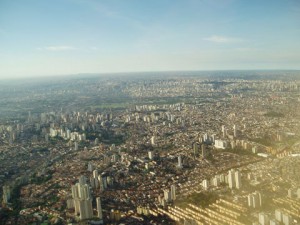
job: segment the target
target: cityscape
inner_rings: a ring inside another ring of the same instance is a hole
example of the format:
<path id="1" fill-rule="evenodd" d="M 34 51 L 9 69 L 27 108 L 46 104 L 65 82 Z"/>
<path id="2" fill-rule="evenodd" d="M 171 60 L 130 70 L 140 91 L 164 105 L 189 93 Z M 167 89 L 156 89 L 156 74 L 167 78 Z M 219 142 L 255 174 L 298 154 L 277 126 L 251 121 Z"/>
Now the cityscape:
<path id="1" fill-rule="evenodd" d="M 0 225 L 300 225 L 300 0 L 73 0 L 0 0 Z"/>
<path id="2" fill-rule="evenodd" d="M 55 82 L 39 82 L 1 83 L 1 120 L 0 131 L 1 137 L 0 174 L 2 205 L 0 212 L 0 224 L 196 224 L 300 224 L 300 144 L 299 140 L 300 132 L 300 88 L 299 71 L 219 71 L 215 72 L 194 72 L 160 73 L 105 76 L 88 75 L 62 78 Z"/>

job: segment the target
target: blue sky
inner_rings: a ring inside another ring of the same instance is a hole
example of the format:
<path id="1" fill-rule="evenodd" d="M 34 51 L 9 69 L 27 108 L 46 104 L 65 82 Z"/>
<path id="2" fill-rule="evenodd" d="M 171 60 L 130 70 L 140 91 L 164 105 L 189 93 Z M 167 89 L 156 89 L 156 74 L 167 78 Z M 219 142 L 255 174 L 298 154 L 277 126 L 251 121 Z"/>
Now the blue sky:
<path id="1" fill-rule="evenodd" d="M 86 73 L 127 72 L 134 71 L 202 70 L 253 69 L 300 69 L 300 1 L 296 0 L 153 0 L 32 0 L 0 0 L 0 78 L 9 77 L 35 76 Z"/>

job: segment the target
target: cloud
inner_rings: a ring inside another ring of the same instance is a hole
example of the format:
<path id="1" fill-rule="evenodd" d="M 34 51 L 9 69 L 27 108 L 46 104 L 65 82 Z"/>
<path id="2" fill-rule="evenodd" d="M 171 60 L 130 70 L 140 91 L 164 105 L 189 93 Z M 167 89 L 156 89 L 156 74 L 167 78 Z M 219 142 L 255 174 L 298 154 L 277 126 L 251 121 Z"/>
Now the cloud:
<path id="1" fill-rule="evenodd" d="M 203 40 L 212 42 L 217 43 L 226 43 L 239 42 L 243 41 L 241 39 L 237 38 L 228 37 L 224 36 L 212 35 L 212 36 L 205 38 L 203 38 Z"/>
<path id="2" fill-rule="evenodd" d="M 48 46 L 44 47 L 36 48 L 39 50 L 54 51 L 63 51 L 76 50 L 76 48 L 71 46 Z"/>

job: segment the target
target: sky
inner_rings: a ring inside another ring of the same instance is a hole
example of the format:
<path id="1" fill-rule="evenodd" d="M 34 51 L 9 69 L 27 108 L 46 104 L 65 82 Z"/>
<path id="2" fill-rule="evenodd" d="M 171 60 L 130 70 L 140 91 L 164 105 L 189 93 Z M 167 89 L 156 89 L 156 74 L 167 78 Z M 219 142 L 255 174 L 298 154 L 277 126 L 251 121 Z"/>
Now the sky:
<path id="1" fill-rule="evenodd" d="M 30 76 L 48 76 L 85 73 L 100 73 L 154 71 L 202 70 L 292 69 L 300 69 L 300 0 L 148 0 L 13 0 L 0 0 L 0 78 L 14 78 Z"/>

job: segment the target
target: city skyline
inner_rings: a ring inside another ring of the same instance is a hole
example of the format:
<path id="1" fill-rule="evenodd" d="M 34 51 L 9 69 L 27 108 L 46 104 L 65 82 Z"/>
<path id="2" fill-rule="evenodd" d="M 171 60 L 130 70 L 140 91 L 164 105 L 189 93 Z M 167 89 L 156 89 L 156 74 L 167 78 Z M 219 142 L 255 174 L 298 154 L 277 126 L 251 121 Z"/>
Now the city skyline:
<path id="1" fill-rule="evenodd" d="M 294 0 L 284 1 L 253 1 L 249 2 L 236 0 L 212 1 L 138 1 L 84 1 L 80 0 L 44 1 L 31 0 L 26 2 L 4 0 L 0 4 L 0 78 L 13 78 L 37 76 L 46 76 L 85 73 L 108 73 L 150 71 L 207 70 L 300 69 L 300 46 L 298 38 L 300 34 L 299 24 L 300 14 L 300 3 Z"/>

